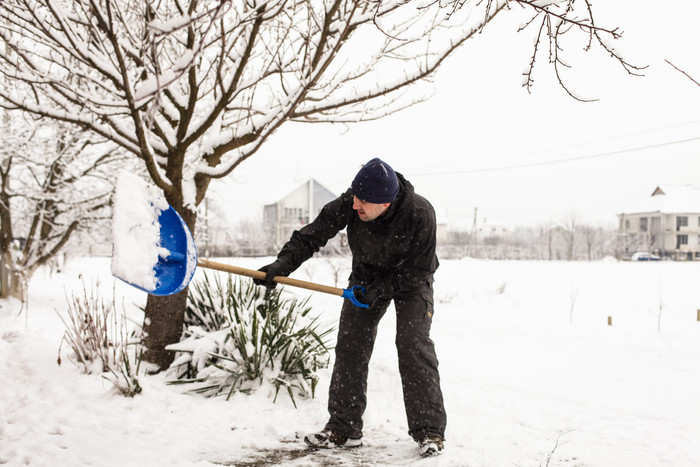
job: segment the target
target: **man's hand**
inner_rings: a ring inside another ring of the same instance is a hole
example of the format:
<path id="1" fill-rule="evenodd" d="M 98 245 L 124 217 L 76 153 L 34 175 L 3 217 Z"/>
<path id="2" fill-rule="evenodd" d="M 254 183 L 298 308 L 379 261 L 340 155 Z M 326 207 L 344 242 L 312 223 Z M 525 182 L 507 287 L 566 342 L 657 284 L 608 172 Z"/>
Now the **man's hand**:
<path id="1" fill-rule="evenodd" d="M 384 293 L 383 283 L 376 281 L 366 287 L 364 292 L 359 288 L 354 289 L 354 293 L 357 300 L 364 304 L 368 305 L 370 309 L 374 306 Z"/>
<path id="2" fill-rule="evenodd" d="M 262 285 L 270 289 L 274 289 L 277 284 L 273 279 L 276 276 L 286 276 L 290 273 L 280 262 L 276 261 L 272 263 L 262 267 L 257 271 L 266 272 L 266 279 L 252 279 L 256 285 Z"/>

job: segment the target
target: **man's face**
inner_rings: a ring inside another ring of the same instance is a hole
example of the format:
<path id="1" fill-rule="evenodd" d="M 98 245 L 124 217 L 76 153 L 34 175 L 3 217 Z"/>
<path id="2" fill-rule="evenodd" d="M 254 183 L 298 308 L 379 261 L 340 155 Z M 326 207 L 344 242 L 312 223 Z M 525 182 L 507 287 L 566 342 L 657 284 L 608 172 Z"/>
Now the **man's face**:
<path id="1" fill-rule="evenodd" d="M 355 196 L 353 196 L 353 209 L 356 210 L 358 215 L 361 220 L 366 222 L 374 220 L 383 214 L 387 210 L 391 203 L 378 204 L 366 202 L 361 200 Z"/>

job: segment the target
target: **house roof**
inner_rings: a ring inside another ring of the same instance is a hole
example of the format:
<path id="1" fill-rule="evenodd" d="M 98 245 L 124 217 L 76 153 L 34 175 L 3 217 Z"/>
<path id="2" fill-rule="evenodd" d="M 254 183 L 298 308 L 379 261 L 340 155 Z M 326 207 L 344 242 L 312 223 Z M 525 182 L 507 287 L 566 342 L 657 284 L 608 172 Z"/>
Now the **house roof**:
<path id="1" fill-rule="evenodd" d="M 290 189 L 290 185 L 282 185 L 274 187 L 268 193 L 265 199 L 265 206 L 273 205 L 283 200 L 300 189 L 308 189 L 310 180 L 313 184 L 315 190 L 319 189 L 319 188 L 326 191 L 334 196 L 337 196 L 314 178 L 310 178 L 306 180 L 298 183 Z"/>
<path id="2" fill-rule="evenodd" d="M 629 207 L 624 213 L 679 213 L 683 214 L 696 213 L 700 213 L 700 187 L 696 186 L 664 186 L 656 187 L 649 198 L 640 201 Z"/>

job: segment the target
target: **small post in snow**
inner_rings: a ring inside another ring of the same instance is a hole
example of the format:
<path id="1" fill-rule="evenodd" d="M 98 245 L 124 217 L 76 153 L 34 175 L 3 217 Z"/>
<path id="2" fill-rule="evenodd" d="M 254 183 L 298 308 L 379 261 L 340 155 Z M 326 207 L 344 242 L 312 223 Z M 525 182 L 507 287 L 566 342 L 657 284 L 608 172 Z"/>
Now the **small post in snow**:
<path id="1" fill-rule="evenodd" d="M 612 316 L 608 316 L 607 318 L 607 322 L 608 326 L 612 326 Z"/>

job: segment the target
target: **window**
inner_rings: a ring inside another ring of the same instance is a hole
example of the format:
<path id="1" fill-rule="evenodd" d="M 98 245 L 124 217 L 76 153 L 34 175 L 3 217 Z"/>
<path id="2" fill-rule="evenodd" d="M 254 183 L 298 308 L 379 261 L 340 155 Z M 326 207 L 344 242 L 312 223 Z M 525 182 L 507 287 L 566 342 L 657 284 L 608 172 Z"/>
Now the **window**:
<path id="1" fill-rule="evenodd" d="M 676 219 L 676 229 L 677 231 L 681 229 L 681 227 L 687 227 L 688 225 L 688 217 L 686 216 L 677 216 Z"/>
<path id="2" fill-rule="evenodd" d="M 680 248 L 681 245 L 687 245 L 688 243 L 688 235 L 683 235 L 677 235 L 677 247 L 675 248 Z"/>
<path id="3" fill-rule="evenodd" d="M 648 230 L 648 218 L 644 217 L 641 217 L 640 220 L 640 231 L 645 232 Z"/>

